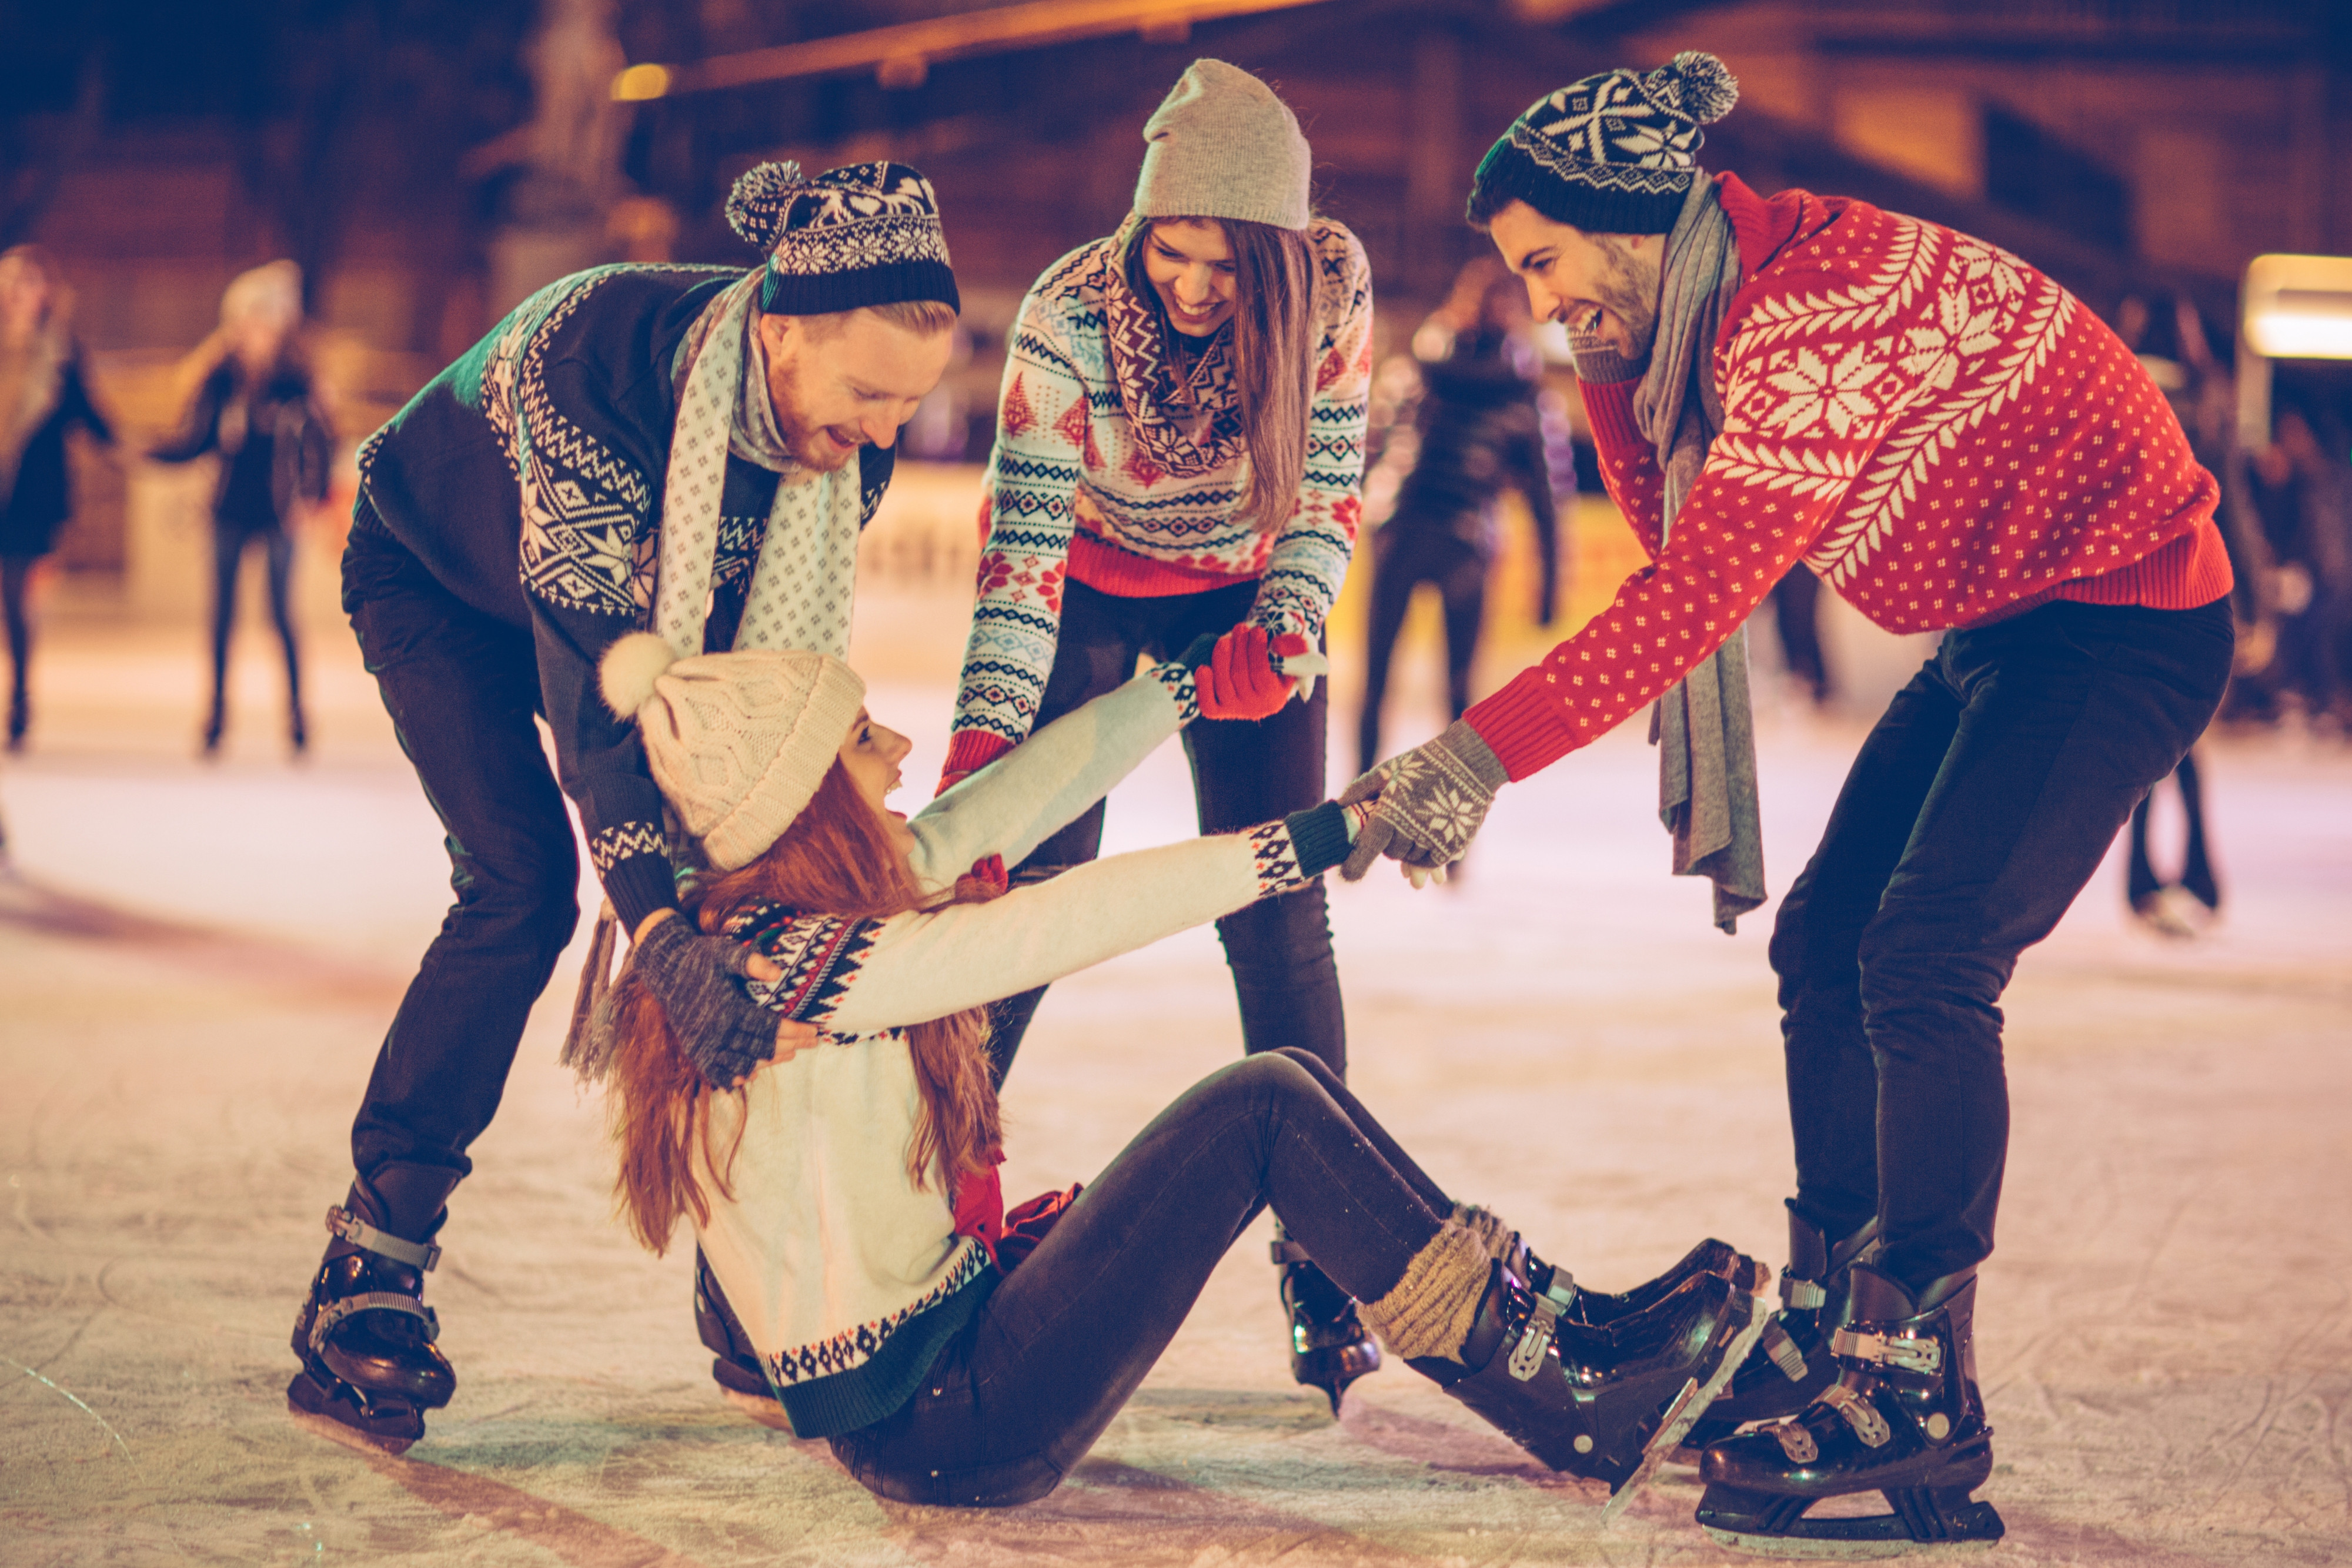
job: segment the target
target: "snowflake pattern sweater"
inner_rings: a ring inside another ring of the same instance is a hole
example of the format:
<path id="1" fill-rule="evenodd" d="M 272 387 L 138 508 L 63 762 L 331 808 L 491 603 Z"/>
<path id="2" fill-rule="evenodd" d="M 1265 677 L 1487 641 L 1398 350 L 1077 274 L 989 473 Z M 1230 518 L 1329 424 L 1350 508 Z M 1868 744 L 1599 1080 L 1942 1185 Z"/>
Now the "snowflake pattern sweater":
<path id="1" fill-rule="evenodd" d="M 1596 738 L 1668 688 L 1731 634 L 1799 559 L 1877 624 L 1901 633 L 1980 624 L 2054 599 L 2189 610 L 2226 594 L 2232 579 L 2214 517 L 2219 486 L 2197 461 L 2162 394 L 2116 335 L 2057 284 L 2007 253 L 1949 229 L 1851 201 L 1791 191 L 1764 201 L 1727 174 L 1717 187 L 1738 239 L 1744 275 L 1713 351 L 1726 423 L 1662 549 L 1662 474 L 1633 416 L 1633 381 L 1582 387 L 1607 487 L 1654 558 L 1588 625 L 1465 716 L 1517 780 Z"/>
<path id="2" fill-rule="evenodd" d="M 562 786 L 579 808 L 593 865 L 625 929 L 677 900 L 663 834 L 663 812 L 635 724 L 611 715 L 597 694 L 595 666 L 611 642 L 643 626 L 655 591 L 662 500 L 677 403 L 673 377 L 677 349 L 706 306 L 741 272 L 707 267 L 616 265 L 565 277 L 535 293 L 365 442 L 359 455 L 362 499 L 353 528 L 382 524 L 466 605 L 533 633 L 544 713 L 552 733 Z M 731 647 L 780 477 L 730 455 L 727 465 L 705 648 Z M 893 451 L 867 446 L 859 452 L 863 519 L 870 520 L 892 474 Z"/>
<path id="3" fill-rule="evenodd" d="M 697 1237 L 800 1437 L 832 1436 L 881 1420 L 905 1402 L 943 1343 L 992 1289 L 990 1221 L 1002 1217 L 992 1177 L 984 1201 L 909 1181 L 905 1160 L 921 1107 L 905 1030 L 1035 987 L 1310 882 L 1347 854 L 1347 813 L 1328 803 L 1254 829 L 1105 859 L 986 902 L 861 920 L 766 907 L 743 914 L 728 929 L 777 960 L 785 977 L 751 988 L 768 1006 L 823 1030 L 820 1044 L 754 1073 L 741 1095 L 714 1096 L 714 1145 L 728 1148 L 741 1127 L 729 1197 L 702 1172 L 713 1211 Z M 992 855 L 1011 865 L 1088 807 L 1193 715 L 1191 670 L 1170 663 L 1055 721 L 1010 755 L 944 793 L 912 819 L 918 881 L 944 894 L 962 871 Z"/>
<path id="4" fill-rule="evenodd" d="M 1181 389 L 1162 355 L 1160 315 L 1123 279 L 1117 235 L 1084 246 L 1048 268 L 1024 300 L 1010 348 L 1000 399 L 998 438 L 986 477 L 988 529 L 946 771 L 953 779 L 1016 746 L 1031 730 L 1055 653 L 1065 575 L 1110 594 L 1142 597 L 1197 592 L 1252 580 L 1261 584 L 1249 620 L 1273 632 L 1318 636 L 1344 578 L 1357 533 L 1371 349 L 1370 271 L 1361 244 L 1339 224 L 1318 219 L 1307 232 L 1316 261 L 1315 361 L 1305 469 L 1297 507 L 1284 528 L 1268 534 L 1234 517 L 1251 476 L 1233 388 L 1229 330 L 1213 337 Z"/>

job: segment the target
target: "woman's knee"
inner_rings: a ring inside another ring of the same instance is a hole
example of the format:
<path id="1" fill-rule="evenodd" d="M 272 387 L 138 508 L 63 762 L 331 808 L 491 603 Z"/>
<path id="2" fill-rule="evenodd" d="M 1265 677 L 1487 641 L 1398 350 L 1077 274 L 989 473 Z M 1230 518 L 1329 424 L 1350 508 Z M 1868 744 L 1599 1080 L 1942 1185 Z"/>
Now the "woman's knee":
<path id="1" fill-rule="evenodd" d="M 1220 919 L 1216 926 L 1230 964 L 1236 971 L 1285 972 L 1332 959 L 1331 937 L 1324 887 L 1318 883 L 1291 894 L 1257 903 Z"/>

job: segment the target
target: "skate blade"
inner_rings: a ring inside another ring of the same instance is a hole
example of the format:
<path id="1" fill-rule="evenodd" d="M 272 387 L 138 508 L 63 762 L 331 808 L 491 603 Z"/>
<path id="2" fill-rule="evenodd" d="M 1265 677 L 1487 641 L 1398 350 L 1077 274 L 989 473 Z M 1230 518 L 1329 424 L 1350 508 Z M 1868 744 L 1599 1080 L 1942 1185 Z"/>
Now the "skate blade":
<path id="1" fill-rule="evenodd" d="M 407 1437 L 369 1434 L 324 1415 L 305 1409 L 289 1400 L 288 1413 L 296 1425 L 315 1435 L 361 1453 L 397 1458 L 404 1454 L 418 1439 Z"/>
<path id="2" fill-rule="evenodd" d="M 1605 1530 L 1622 1513 L 1633 1496 L 1678 1449 L 1695 1425 L 1725 1389 L 1759 1340 L 1770 1315 L 1758 1307 L 1751 1307 L 1749 1321 L 1730 1343 L 1710 1378 L 1703 1386 L 1693 1379 L 1673 1403 L 1644 1451 L 1638 1468 L 1602 1506 L 1601 1525 Z"/>
<path id="3" fill-rule="evenodd" d="M 1994 1540 L 1951 1542 L 1921 1542 L 1909 1539 L 1858 1540 L 1758 1533 L 1733 1531 L 1712 1525 L 1701 1525 L 1703 1531 L 1717 1543 L 1747 1554 L 1804 1560 L 1879 1560 L 1915 1553 L 1940 1555 L 1988 1551 L 1999 1542 Z"/>
<path id="4" fill-rule="evenodd" d="M 772 1397 L 759 1397 L 741 1391 L 722 1387 L 720 1391 L 727 1401 L 756 1424 L 791 1435 L 793 1430 L 789 1418 L 780 1403 Z"/>

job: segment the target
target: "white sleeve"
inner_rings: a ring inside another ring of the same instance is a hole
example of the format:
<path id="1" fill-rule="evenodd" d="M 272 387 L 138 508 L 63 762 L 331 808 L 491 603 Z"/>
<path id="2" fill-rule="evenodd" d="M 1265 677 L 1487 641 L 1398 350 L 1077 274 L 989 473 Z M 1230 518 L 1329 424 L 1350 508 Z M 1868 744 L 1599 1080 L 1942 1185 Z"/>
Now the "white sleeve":
<path id="1" fill-rule="evenodd" d="M 1033 734 L 1011 751 L 939 796 L 908 821 L 918 844 L 909 858 L 918 881 L 929 894 L 945 892 L 979 860 L 996 853 L 1011 867 L 1100 799 L 1192 716 L 1190 674 L 1164 665 L 1102 695 Z"/>

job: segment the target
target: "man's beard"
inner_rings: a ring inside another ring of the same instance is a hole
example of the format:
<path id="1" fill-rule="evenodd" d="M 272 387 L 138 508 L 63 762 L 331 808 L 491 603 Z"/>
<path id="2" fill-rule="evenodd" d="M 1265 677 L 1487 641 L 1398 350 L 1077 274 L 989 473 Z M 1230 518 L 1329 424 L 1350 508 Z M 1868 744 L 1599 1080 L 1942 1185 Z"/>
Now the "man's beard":
<path id="1" fill-rule="evenodd" d="M 1628 340 L 1623 354 L 1629 363 L 1645 361 L 1654 342 L 1660 290 L 1659 267 L 1664 238 L 1655 249 L 1631 250 L 1615 235 L 1595 236 L 1595 243 L 1611 260 L 1610 271 L 1595 284 L 1604 308 L 1622 324 Z"/>

